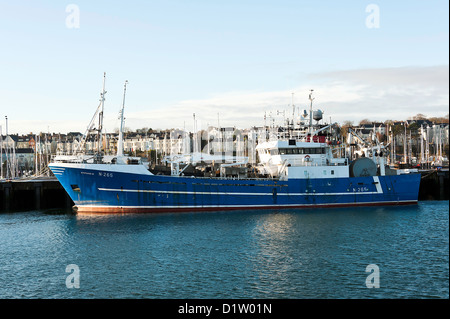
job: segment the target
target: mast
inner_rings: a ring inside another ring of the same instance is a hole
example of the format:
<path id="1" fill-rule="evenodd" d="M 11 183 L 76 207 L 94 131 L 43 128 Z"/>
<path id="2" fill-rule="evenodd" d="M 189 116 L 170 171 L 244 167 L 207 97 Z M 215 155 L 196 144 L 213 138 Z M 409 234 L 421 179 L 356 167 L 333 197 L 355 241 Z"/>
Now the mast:
<path id="1" fill-rule="evenodd" d="M 292 109 L 293 107 L 292 114 L 292 131 L 294 131 L 295 127 L 295 111 L 294 98 L 294 94 L 292 91 Z"/>
<path id="2" fill-rule="evenodd" d="M 123 134 L 124 114 L 124 107 L 125 103 L 126 87 L 128 82 L 126 79 L 124 86 L 123 102 L 122 107 L 120 111 L 120 115 L 119 120 L 120 118 L 120 124 L 119 137 L 117 151 L 117 157 L 122 156 L 123 156 Z"/>
<path id="3" fill-rule="evenodd" d="M 314 90 L 312 89 L 311 88 L 311 93 L 309 94 L 310 106 L 310 121 L 309 128 L 310 138 L 310 142 L 313 142 L 313 138 L 312 133 L 313 133 L 312 120 L 312 112 L 313 114 L 312 107 L 312 103 L 314 99 L 312 96 Z"/>
<path id="4" fill-rule="evenodd" d="M 97 150 L 97 156 L 101 156 L 100 152 L 101 148 L 100 146 L 100 142 L 102 138 L 103 120 L 103 115 L 105 95 L 108 91 L 105 91 L 105 82 L 106 72 L 104 72 L 103 87 L 100 100 L 100 103 L 87 128 L 85 133 L 76 148 L 73 149 L 73 154 L 80 152 L 85 145 L 88 137 L 91 133 L 97 131 L 97 137 L 98 141 Z M 95 129 L 95 119 L 98 114 L 99 118 L 99 127 Z M 95 150 L 95 144 L 94 147 Z"/>
<path id="5" fill-rule="evenodd" d="M 198 143 L 197 129 L 196 122 L 195 113 L 193 113 L 193 121 L 194 125 L 193 128 L 194 133 L 193 138 L 194 145 L 193 146 L 193 150 L 194 154 L 198 152 L 198 147 L 197 143 Z"/>
<path id="6" fill-rule="evenodd" d="M 37 134 L 35 134 L 35 176 L 38 176 L 38 147 L 37 143 L 38 139 L 37 138 Z"/>
<path id="7" fill-rule="evenodd" d="M 421 142 L 421 155 L 420 164 L 423 165 L 425 156 L 424 155 L 424 135 L 423 124 L 421 124 L 421 128 L 420 132 L 421 132 L 420 138 Z"/>
<path id="8" fill-rule="evenodd" d="M 103 137 L 103 118 L 104 108 L 105 94 L 107 93 L 105 90 L 105 86 L 106 72 L 104 72 L 103 85 L 100 101 L 101 103 L 101 110 L 99 114 L 99 118 L 98 137 L 98 152 L 100 155 L 102 143 Z"/>
<path id="9" fill-rule="evenodd" d="M 404 141 L 404 163 L 407 164 L 407 124 L 405 120 L 404 125 L 405 130 Z"/>

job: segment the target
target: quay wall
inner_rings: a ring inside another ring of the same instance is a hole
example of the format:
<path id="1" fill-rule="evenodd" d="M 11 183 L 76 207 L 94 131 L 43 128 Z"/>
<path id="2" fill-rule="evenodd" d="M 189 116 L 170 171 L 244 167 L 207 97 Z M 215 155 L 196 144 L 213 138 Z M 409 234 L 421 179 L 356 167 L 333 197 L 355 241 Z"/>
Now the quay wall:
<path id="1" fill-rule="evenodd" d="M 419 200 L 449 200 L 449 172 L 448 168 L 441 170 L 432 170 L 422 171 L 421 174 L 422 175 L 420 188 L 419 193 Z"/>
<path id="2" fill-rule="evenodd" d="M 31 180 L 23 180 L 1 181 L 0 184 L 0 212 L 33 210 L 57 208 L 69 208 L 75 205 L 55 177 L 49 177 L 47 178 L 39 178 Z"/>

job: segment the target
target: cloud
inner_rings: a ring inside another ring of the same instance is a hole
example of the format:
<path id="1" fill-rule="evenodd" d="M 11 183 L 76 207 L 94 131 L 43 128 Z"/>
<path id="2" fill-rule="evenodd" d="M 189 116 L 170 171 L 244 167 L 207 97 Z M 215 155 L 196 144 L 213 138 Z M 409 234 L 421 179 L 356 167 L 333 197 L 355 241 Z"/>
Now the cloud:
<path id="1" fill-rule="evenodd" d="M 249 127 L 253 125 L 263 125 L 264 112 L 271 110 L 278 104 L 287 104 L 290 100 L 290 93 L 279 91 L 273 92 L 230 92 L 217 94 L 209 98 L 194 100 L 188 100 L 182 101 L 170 107 L 158 108 L 148 111 L 135 112 L 127 115 L 127 125 L 133 126 L 138 124 L 143 118 L 148 119 L 148 126 L 155 128 L 181 128 L 192 129 L 194 120 L 193 116 L 194 112 L 198 127 L 206 128 L 207 125 L 217 125 L 219 120 L 221 126 L 226 126 Z"/>
<path id="2" fill-rule="evenodd" d="M 308 95 L 312 87 L 314 91 L 314 109 L 324 110 L 324 119 L 341 122 L 349 120 L 357 123 L 363 119 L 382 121 L 393 119 L 402 120 L 419 113 L 429 116 L 445 116 L 448 112 L 448 101 L 449 69 L 447 64 L 442 66 L 382 68 L 348 70 L 311 74 L 307 77 L 308 85 L 302 85 L 290 90 L 268 91 L 253 91 L 247 92 L 239 91 L 219 93 L 204 99 L 182 101 L 172 106 L 154 108 L 148 111 L 135 112 L 127 115 L 127 126 L 134 128 L 145 126 L 155 128 L 193 128 L 193 112 L 198 122 L 196 126 L 204 128 L 208 124 L 217 126 L 219 113 L 220 126 L 234 126 L 242 128 L 264 125 L 264 114 L 271 114 L 280 125 L 284 115 L 277 115 L 277 111 L 285 111 L 285 117 L 291 117 L 292 113 L 291 98 L 294 91 L 294 103 L 298 110 L 309 109 Z"/>
<path id="3" fill-rule="evenodd" d="M 157 107 L 143 104 L 138 107 L 144 111 L 130 112 L 125 108 L 125 126 L 134 129 L 145 127 L 165 129 L 170 128 L 184 128 L 193 131 L 193 113 L 195 113 L 198 129 L 206 128 L 208 124 L 216 126 L 219 120 L 222 127 L 248 128 L 252 126 L 260 126 L 270 123 L 271 119 L 275 119 L 276 124 L 282 124 L 283 118 L 292 116 L 291 100 L 293 92 L 296 111 L 309 110 L 309 97 L 310 89 L 314 89 L 314 109 L 324 110 L 324 120 L 342 123 L 346 121 L 352 121 L 356 124 L 363 119 L 378 121 L 392 120 L 403 120 L 420 113 L 430 117 L 447 115 L 449 111 L 449 65 L 440 66 L 416 67 L 373 68 L 317 73 L 308 75 L 301 80 L 303 84 L 288 90 L 260 91 L 236 91 L 213 94 L 202 99 L 183 100 L 169 106 Z M 14 127 L 25 127 L 22 133 L 48 131 L 65 133 L 71 131 L 84 132 L 91 117 L 90 113 L 84 120 L 63 121 L 54 119 L 36 120 L 25 120 L 15 119 Z M 105 127 L 107 131 L 112 131 L 119 126 L 117 112 L 105 114 Z M 284 115 L 276 111 L 284 111 Z M 96 110 L 92 107 L 92 114 Z M 266 113 L 266 122 L 263 120 Z"/>
<path id="4" fill-rule="evenodd" d="M 424 114 L 428 116 L 445 116 L 448 112 L 449 88 L 449 67 L 445 66 L 388 68 L 372 69 L 349 70 L 340 72 L 332 72 L 312 75 L 311 79 L 327 82 L 332 86 L 338 82 L 348 89 L 353 87 L 359 99 L 351 101 L 330 101 L 332 107 L 340 110 L 347 116 L 356 121 L 366 118 L 373 120 L 400 119 L 405 119 L 418 113 Z"/>

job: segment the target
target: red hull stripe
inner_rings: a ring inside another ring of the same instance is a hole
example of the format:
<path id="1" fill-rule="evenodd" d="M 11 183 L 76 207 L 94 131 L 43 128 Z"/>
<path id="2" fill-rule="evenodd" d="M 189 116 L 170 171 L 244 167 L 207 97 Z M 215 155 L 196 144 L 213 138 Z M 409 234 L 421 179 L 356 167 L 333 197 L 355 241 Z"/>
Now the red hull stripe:
<path id="1" fill-rule="evenodd" d="M 104 213 L 108 214 L 141 213 L 165 213 L 188 212 L 213 211 L 245 210 L 276 209 L 289 209 L 322 208 L 368 206 L 385 206 L 408 205 L 417 204 L 417 201 L 402 201 L 396 202 L 381 202 L 359 203 L 331 204 L 309 205 L 300 205 L 284 206 L 280 205 L 266 206 L 222 206 L 200 207 L 139 207 L 135 206 L 131 207 L 121 206 L 74 206 L 75 211 L 78 213 Z"/>

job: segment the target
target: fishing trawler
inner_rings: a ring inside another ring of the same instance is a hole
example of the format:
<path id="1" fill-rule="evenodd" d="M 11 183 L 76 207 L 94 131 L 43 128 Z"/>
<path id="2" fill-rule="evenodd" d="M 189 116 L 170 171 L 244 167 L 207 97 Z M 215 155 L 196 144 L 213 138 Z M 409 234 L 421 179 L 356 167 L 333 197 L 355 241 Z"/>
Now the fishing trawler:
<path id="1" fill-rule="evenodd" d="M 143 213 L 164 212 L 299 208 L 417 204 L 421 174 L 403 174 L 399 171 L 390 170 L 385 163 L 386 150 L 382 143 L 360 149 L 362 156 L 352 160 L 350 156 L 338 157 L 329 143 L 316 137 L 318 133 L 310 125 L 308 134 L 302 139 L 297 137 L 260 142 L 256 148 L 259 159 L 258 165 L 251 167 L 244 157 L 227 163 L 219 161 L 220 157 L 202 153 L 166 158 L 166 162 L 171 164 L 171 175 L 153 174 L 139 158 L 128 157 L 123 154 L 123 136 L 122 132 L 126 86 L 125 81 L 117 154 L 105 156 L 100 151 L 93 155 L 76 155 L 56 157 L 49 167 L 74 202 L 76 211 L 80 213 Z M 196 162 L 209 163 L 218 168 L 219 174 L 200 177 L 183 175 L 183 168 Z M 99 127 L 96 133 L 101 134 L 105 88 L 104 83 L 98 110 L 99 118 Z M 237 174 L 226 174 L 230 167 L 236 168 Z M 310 94 L 311 106 L 310 117 L 312 118 L 312 99 Z M 249 171 L 255 172 L 250 176 Z"/>

